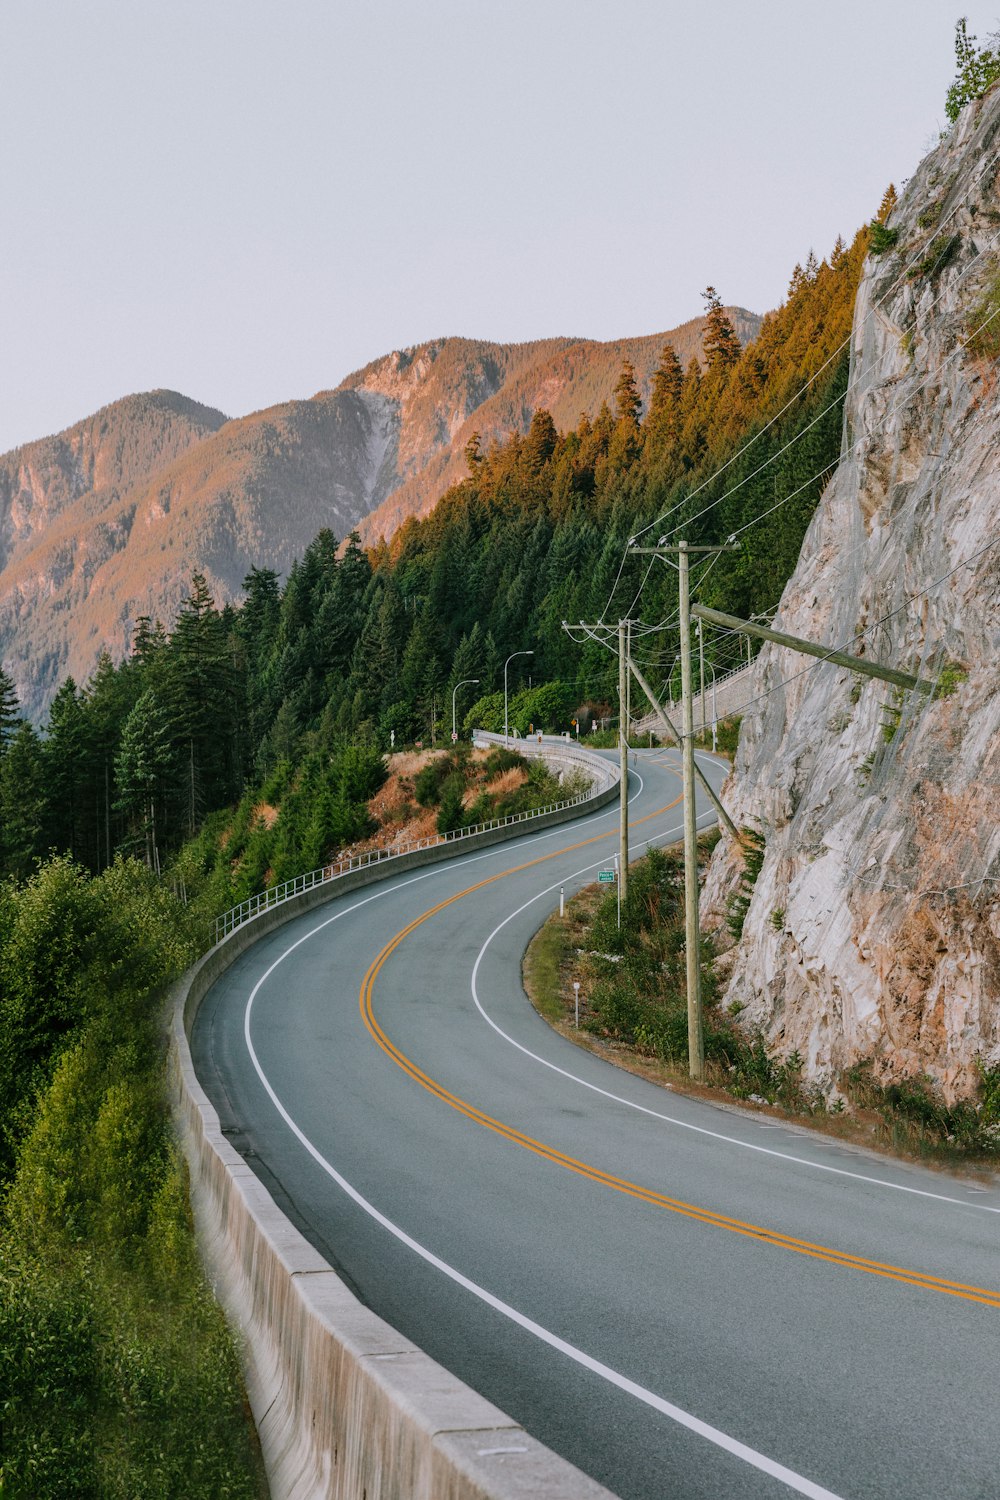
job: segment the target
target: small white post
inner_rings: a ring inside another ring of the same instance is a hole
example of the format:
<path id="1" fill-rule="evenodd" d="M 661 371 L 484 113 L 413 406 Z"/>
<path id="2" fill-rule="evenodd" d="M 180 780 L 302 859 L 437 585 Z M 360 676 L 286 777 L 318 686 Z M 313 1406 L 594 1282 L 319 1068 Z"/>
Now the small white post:
<path id="1" fill-rule="evenodd" d="M 575 1007 L 575 1027 L 579 1030 L 579 1002 L 580 980 L 573 980 Z"/>
<path id="2" fill-rule="evenodd" d="M 564 917 L 564 888 L 560 887 L 560 899 L 559 914 L 561 918 Z"/>

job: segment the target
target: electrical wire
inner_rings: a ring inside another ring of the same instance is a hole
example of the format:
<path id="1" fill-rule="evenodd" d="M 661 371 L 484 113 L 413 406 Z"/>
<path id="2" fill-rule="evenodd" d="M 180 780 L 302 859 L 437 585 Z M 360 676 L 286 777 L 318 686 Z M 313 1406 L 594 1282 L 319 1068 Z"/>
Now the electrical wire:
<path id="1" fill-rule="evenodd" d="M 624 550 L 617 575 L 603 613 L 608 613 L 623 572 L 626 558 L 631 547 L 637 539 L 668 519 L 721 475 L 740 457 L 799 399 L 822 372 L 848 346 L 855 332 L 853 328 L 849 335 L 785 405 L 741 448 L 694 489 L 665 512 L 635 532 Z M 856 382 L 849 382 L 844 393 L 764 463 L 705 510 L 699 516 L 733 494 L 747 482 L 758 475 L 807 432 L 854 389 Z M 913 268 L 920 263 L 921 257 L 918 253 L 899 273 L 876 303 L 874 299 L 859 327 L 859 332 L 878 308 L 884 304 Z M 960 280 L 969 273 L 980 259 L 1000 244 L 999 238 L 978 252 L 960 273 Z M 960 200 L 935 228 L 936 237 L 943 227 L 965 204 Z M 932 300 L 932 309 L 943 294 L 943 290 Z M 1000 153 L 994 153 L 993 163 L 1000 161 Z M 987 165 L 982 172 L 990 170 Z"/>

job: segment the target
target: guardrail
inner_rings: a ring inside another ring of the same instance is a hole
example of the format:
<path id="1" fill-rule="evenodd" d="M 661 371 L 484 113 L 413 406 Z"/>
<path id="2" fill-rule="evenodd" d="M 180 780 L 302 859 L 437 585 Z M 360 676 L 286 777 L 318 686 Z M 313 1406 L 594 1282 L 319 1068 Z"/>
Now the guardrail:
<path id="1" fill-rule="evenodd" d="M 336 861 L 254 895 L 217 918 L 215 925 L 216 944 L 237 928 L 277 905 L 317 886 L 324 885 L 356 871 L 380 864 L 426 849 L 449 843 L 453 843 L 500 828 L 513 826 L 585 803 L 598 793 L 593 784 L 585 793 L 543 807 L 397 845 L 391 850 L 377 849 Z M 577 755 L 560 740 L 540 747 L 535 742 L 518 741 L 517 750 L 535 754 L 556 751 L 581 764 L 586 764 L 583 755 Z M 503 736 L 484 736 L 491 743 L 503 743 Z"/>

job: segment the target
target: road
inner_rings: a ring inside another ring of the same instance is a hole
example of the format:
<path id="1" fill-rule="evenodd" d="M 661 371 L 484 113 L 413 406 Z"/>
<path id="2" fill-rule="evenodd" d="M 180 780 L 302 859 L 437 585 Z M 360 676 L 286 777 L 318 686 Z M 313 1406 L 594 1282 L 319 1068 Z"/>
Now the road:
<path id="1" fill-rule="evenodd" d="M 528 1006 L 520 981 L 520 956 L 546 914 L 614 857 L 618 818 L 615 809 L 348 895 L 290 923 L 253 946 L 218 982 L 203 1003 L 192 1042 L 196 1067 L 231 1139 L 292 1218 L 365 1303 L 541 1439 L 626 1500 L 761 1500 L 797 1494 L 853 1500 L 994 1500 L 1000 1493 L 1000 1448 L 996 1373 L 1000 1359 L 1000 1194 L 995 1187 L 881 1159 L 787 1124 L 682 1096 L 629 1075 L 554 1033 Z M 640 752 L 630 783 L 634 856 L 644 840 L 680 837 L 680 768 L 674 752 Z"/>

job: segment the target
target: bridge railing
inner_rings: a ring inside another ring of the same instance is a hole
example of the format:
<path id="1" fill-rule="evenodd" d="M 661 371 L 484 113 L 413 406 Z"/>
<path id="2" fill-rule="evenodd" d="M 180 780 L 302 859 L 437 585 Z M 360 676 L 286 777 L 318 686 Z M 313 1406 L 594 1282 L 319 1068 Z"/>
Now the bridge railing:
<path id="1" fill-rule="evenodd" d="M 344 857 L 251 896 L 216 919 L 215 928 L 216 944 L 240 926 L 285 901 L 315 887 L 327 884 L 355 872 L 376 865 L 390 866 L 392 861 L 415 852 L 450 843 L 460 844 L 464 840 L 497 829 L 511 827 L 586 803 L 597 795 L 600 784 L 596 782 L 589 789 L 572 797 L 542 807 L 400 844 L 391 849 L 374 849 L 361 854 Z M 520 741 L 516 748 L 537 753 L 537 747 Z M 552 751 L 565 753 L 564 745 L 559 742 L 548 747 Z M 502 736 L 482 736 L 492 743 L 502 742 Z M 572 760 L 583 762 L 583 755 L 570 753 Z"/>

